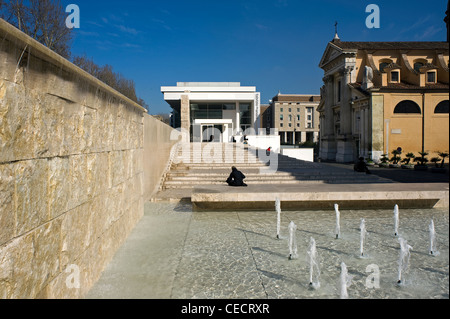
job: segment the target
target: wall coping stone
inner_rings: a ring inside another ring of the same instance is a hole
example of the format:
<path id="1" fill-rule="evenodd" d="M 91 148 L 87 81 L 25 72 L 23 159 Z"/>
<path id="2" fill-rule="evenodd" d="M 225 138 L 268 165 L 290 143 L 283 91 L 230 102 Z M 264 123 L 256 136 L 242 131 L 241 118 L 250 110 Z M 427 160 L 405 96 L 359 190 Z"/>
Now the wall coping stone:
<path id="1" fill-rule="evenodd" d="M 99 86 L 107 92 L 118 97 L 127 103 L 141 111 L 147 113 L 146 109 L 121 93 L 106 84 L 87 72 L 78 67 L 69 61 L 21 31 L 4 20 L 0 18 L 0 37 L 4 40 L 8 38 L 8 35 L 13 38 L 15 43 L 21 42 L 24 48 L 27 46 L 32 48 L 32 55 L 33 55 L 59 67 L 63 67 L 95 85 Z"/>

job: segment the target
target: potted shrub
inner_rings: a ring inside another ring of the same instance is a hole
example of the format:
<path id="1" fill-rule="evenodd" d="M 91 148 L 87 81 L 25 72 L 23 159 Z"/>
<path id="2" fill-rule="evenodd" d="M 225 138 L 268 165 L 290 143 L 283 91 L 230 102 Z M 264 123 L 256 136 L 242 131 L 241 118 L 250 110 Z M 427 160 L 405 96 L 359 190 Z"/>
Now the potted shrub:
<path id="1" fill-rule="evenodd" d="M 431 160 L 435 165 L 435 166 L 436 167 L 432 168 L 432 172 L 437 173 L 444 173 L 446 172 L 445 165 L 445 159 L 450 156 L 449 155 L 448 152 L 439 152 L 439 157 L 436 157 Z"/>
<path id="2" fill-rule="evenodd" d="M 414 153 L 407 153 L 402 161 L 403 165 L 401 165 L 402 169 L 414 169 L 414 164 L 412 164 L 416 156 L 415 157 Z"/>
<path id="3" fill-rule="evenodd" d="M 399 162 L 401 161 L 401 156 L 400 158 L 401 152 L 397 149 L 392 152 L 393 156 L 390 160 L 392 161 L 392 164 L 389 165 L 389 167 L 394 168 L 399 168 L 400 166 Z"/>
<path id="4" fill-rule="evenodd" d="M 366 160 L 366 164 L 367 166 L 371 166 L 371 167 L 375 166 L 375 165 L 374 161 L 370 158 L 367 158 Z"/>
<path id="5" fill-rule="evenodd" d="M 420 171 L 424 171 L 428 170 L 428 168 L 427 164 L 429 161 L 427 157 L 426 156 L 430 154 L 427 152 L 419 152 L 420 156 L 415 158 L 415 162 L 417 163 L 414 167 L 415 170 Z"/>
<path id="6" fill-rule="evenodd" d="M 380 162 L 379 166 L 381 167 L 385 167 L 385 168 L 389 167 L 389 161 L 388 154 L 383 154 L 380 160 Z"/>

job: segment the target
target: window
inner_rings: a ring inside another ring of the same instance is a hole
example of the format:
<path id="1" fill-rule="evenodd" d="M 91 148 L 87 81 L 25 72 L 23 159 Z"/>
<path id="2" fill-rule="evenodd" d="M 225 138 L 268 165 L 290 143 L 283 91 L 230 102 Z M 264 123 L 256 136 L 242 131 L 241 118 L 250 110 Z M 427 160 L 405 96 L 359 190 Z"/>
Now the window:
<path id="1" fill-rule="evenodd" d="M 435 114 L 449 114 L 449 100 L 445 100 L 447 101 L 443 101 L 438 104 L 435 109 Z"/>
<path id="2" fill-rule="evenodd" d="M 289 127 L 292 127 L 292 123 L 289 123 Z"/>
<path id="3" fill-rule="evenodd" d="M 284 127 L 284 124 L 282 123 L 280 123 L 280 127 Z"/>
<path id="4" fill-rule="evenodd" d="M 341 100 L 341 81 L 338 81 L 337 86 L 337 102 L 339 103 Z"/>
<path id="5" fill-rule="evenodd" d="M 297 127 L 300 128 L 300 123 L 297 123 Z"/>
<path id="6" fill-rule="evenodd" d="M 291 107 L 290 109 L 289 107 L 289 113 L 293 112 L 292 111 Z"/>
<path id="7" fill-rule="evenodd" d="M 251 126 L 252 117 L 251 112 L 251 104 L 247 103 L 241 103 L 240 106 L 240 119 L 241 117 L 240 123 L 244 125 L 248 125 Z"/>
<path id="8" fill-rule="evenodd" d="M 289 120 L 291 123 L 293 118 L 292 115 L 289 115 Z"/>
<path id="9" fill-rule="evenodd" d="M 297 121 L 300 121 L 301 119 L 300 115 L 297 115 Z"/>
<path id="10" fill-rule="evenodd" d="M 386 62 L 381 62 L 379 65 L 379 70 L 382 72 L 384 72 L 384 68 L 388 66 L 390 64 Z"/>
<path id="11" fill-rule="evenodd" d="M 282 108 L 280 108 L 280 112 L 283 112 L 285 110 Z"/>
<path id="12" fill-rule="evenodd" d="M 245 132 L 251 128 L 251 125 L 250 125 L 244 124 L 246 125 L 241 125 L 241 129 L 244 133 Z"/>
<path id="13" fill-rule="evenodd" d="M 436 72 L 427 72 L 427 83 L 436 83 Z"/>
<path id="14" fill-rule="evenodd" d="M 313 114 L 313 108 L 309 107 L 307 108 L 307 112 L 311 114 L 312 112 Z"/>
<path id="15" fill-rule="evenodd" d="M 297 108 L 297 112 L 300 112 L 300 108 Z"/>
<path id="16" fill-rule="evenodd" d="M 231 104 L 224 104 L 224 105 L 223 109 L 226 110 L 236 110 L 236 104 L 232 103 L 233 104 L 229 103 Z"/>
<path id="17" fill-rule="evenodd" d="M 395 107 L 394 114 L 421 114 L 421 109 L 418 104 L 414 102 L 409 100 L 406 100 L 401 102 Z"/>
<path id="18" fill-rule="evenodd" d="M 280 121 L 283 121 L 284 120 L 284 116 L 282 113 L 280 116 Z"/>
<path id="19" fill-rule="evenodd" d="M 310 115 L 308 115 L 307 118 L 308 121 L 311 121 L 312 120 L 312 116 Z"/>
<path id="20" fill-rule="evenodd" d="M 391 72 L 391 82 L 399 82 L 399 73 L 398 71 L 395 71 Z"/>
<path id="21" fill-rule="evenodd" d="M 418 72 L 420 72 L 420 67 L 421 69 L 424 65 L 425 64 L 421 62 L 418 62 L 414 63 L 414 70 Z"/>

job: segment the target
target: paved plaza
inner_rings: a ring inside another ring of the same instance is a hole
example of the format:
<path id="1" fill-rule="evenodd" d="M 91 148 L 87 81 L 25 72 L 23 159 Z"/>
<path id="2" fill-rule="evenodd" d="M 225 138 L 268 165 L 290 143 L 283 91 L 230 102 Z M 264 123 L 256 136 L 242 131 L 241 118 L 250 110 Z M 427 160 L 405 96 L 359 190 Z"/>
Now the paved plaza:
<path id="1" fill-rule="evenodd" d="M 392 209 L 342 210 L 342 239 L 336 240 L 334 234 L 335 222 L 334 211 L 282 211 L 281 239 L 276 239 L 276 211 L 210 211 L 194 212 L 190 202 L 158 202 L 146 204 L 144 217 L 104 272 L 102 277 L 89 293 L 86 299 L 333 299 L 340 298 L 339 282 L 341 262 L 345 262 L 352 277 L 352 284 L 348 290 L 350 299 L 377 299 L 426 298 L 440 299 L 449 297 L 449 218 L 448 209 L 401 209 L 400 235 L 413 247 L 407 278 L 403 287 L 396 286 L 399 249 L 398 239 L 393 236 L 393 226 Z M 309 241 L 313 236 L 317 242 L 317 248 L 320 259 L 320 288 L 316 290 L 309 289 L 309 269 L 306 258 Z M 298 259 L 288 260 L 288 225 L 292 220 L 297 226 Z M 428 226 L 431 218 L 435 220 L 440 256 L 432 257 L 427 253 L 429 244 Z M 368 234 L 366 246 L 367 258 L 359 258 L 360 239 L 359 226 L 362 218 L 366 219 Z M 380 272 L 380 287 L 376 289 L 367 289 L 367 279 L 374 264 Z M 445 175 L 436 176 L 435 183 L 424 183 L 423 187 L 445 187 Z M 411 177 L 414 172 L 398 172 L 397 179 L 404 178 L 399 174 L 411 174 L 408 180 L 416 185 L 418 180 Z M 406 180 L 396 183 L 408 187 Z"/>

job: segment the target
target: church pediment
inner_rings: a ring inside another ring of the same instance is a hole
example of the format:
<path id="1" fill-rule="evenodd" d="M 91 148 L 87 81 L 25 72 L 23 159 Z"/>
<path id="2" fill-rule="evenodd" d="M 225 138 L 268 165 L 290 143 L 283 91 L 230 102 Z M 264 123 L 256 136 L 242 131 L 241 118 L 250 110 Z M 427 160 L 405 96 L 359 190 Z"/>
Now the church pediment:
<path id="1" fill-rule="evenodd" d="M 338 57 L 343 53 L 342 49 L 338 47 L 330 42 L 327 47 L 320 62 L 319 67 L 322 68 L 330 62 L 334 60 Z"/>

